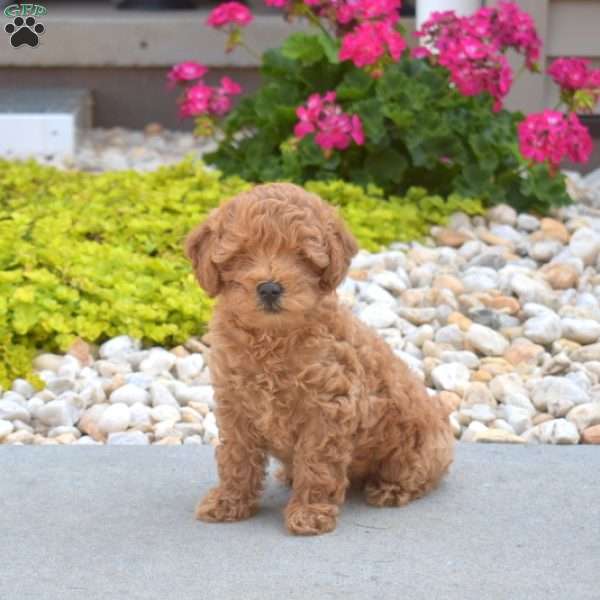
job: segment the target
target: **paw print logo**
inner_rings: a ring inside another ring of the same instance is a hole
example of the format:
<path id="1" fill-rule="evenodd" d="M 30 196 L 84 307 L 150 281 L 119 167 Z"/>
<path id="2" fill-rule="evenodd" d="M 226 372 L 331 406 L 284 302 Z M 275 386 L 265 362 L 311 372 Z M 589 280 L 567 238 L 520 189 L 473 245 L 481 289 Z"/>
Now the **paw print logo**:
<path id="1" fill-rule="evenodd" d="M 6 25 L 5 32 L 11 35 L 10 40 L 11 45 L 15 48 L 24 45 L 28 45 L 35 48 L 39 43 L 39 35 L 44 33 L 45 29 L 44 25 L 40 23 L 36 23 L 36 19 L 31 16 L 25 19 L 18 17 L 14 18 L 13 22 Z"/>

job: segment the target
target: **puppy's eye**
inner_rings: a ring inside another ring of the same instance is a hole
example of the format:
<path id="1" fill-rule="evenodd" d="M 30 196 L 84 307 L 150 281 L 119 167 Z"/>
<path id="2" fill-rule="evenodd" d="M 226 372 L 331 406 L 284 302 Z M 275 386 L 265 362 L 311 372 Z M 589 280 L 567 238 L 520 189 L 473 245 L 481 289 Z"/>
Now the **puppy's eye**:
<path id="1" fill-rule="evenodd" d="M 245 255 L 236 255 L 227 260 L 223 265 L 222 268 L 223 271 L 234 271 L 246 269 L 252 267 L 252 261 L 249 256 Z"/>

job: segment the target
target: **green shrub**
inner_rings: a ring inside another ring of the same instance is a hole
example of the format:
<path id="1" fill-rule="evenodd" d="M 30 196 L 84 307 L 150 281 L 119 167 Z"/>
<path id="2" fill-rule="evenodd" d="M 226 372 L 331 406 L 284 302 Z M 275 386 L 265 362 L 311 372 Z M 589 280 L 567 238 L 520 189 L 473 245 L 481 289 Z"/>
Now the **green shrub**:
<path id="1" fill-rule="evenodd" d="M 198 287 L 182 251 L 182 242 L 188 231 L 222 200 L 250 186 L 239 178 L 225 178 L 190 161 L 146 174 L 128 172 L 93 174 L 62 172 L 36 164 L 0 162 L 0 384 L 7 385 L 12 378 L 27 375 L 35 351 L 65 351 L 78 336 L 90 342 L 100 342 L 115 335 L 128 334 L 150 344 L 175 344 L 203 331 L 210 314 L 211 302 Z M 441 197 L 427 196 L 424 190 L 411 190 L 405 198 L 384 199 L 382 191 L 334 181 L 309 183 L 307 187 L 339 207 L 363 247 L 373 251 L 393 241 L 413 239 L 424 235 L 429 224 L 442 222 L 452 211 L 461 210 L 474 214 L 482 211 L 480 202 L 454 196 L 445 201 Z"/>

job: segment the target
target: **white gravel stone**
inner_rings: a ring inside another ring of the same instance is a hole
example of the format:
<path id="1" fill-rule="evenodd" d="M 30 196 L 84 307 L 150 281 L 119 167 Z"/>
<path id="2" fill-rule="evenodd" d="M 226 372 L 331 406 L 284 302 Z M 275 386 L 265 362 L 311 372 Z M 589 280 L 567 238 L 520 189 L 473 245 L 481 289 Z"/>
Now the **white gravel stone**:
<path id="1" fill-rule="evenodd" d="M 111 393 L 109 400 L 112 403 L 122 403 L 130 406 L 137 403 L 145 404 L 149 404 L 150 394 L 141 387 L 131 384 L 127 384 L 118 388 Z"/>
<path id="2" fill-rule="evenodd" d="M 531 415 L 531 411 L 518 406 L 508 405 L 503 405 L 499 410 L 499 412 L 516 434 L 521 434 L 532 427 Z"/>
<path id="3" fill-rule="evenodd" d="M 204 432 L 203 440 L 208 443 L 213 439 L 218 438 L 218 429 L 214 413 L 211 412 L 206 415 L 203 422 Z"/>
<path id="4" fill-rule="evenodd" d="M 534 279 L 532 276 L 526 275 L 521 272 L 516 272 L 510 279 L 510 285 L 513 291 L 519 298 L 522 303 L 531 302 L 538 302 L 544 304 L 550 301 L 553 297 L 553 291 L 547 283 Z"/>
<path id="5" fill-rule="evenodd" d="M 490 381 L 489 388 L 497 401 L 503 403 L 508 397 L 518 395 L 529 396 L 521 376 L 517 373 L 500 374 Z"/>
<path id="6" fill-rule="evenodd" d="M 52 438 L 67 434 L 70 434 L 77 438 L 81 437 L 81 433 L 78 428 L 74 426 L 69 426 L 61 425 L 52 428 L 48 430 L 47 435 L 48 438 Z"/>
<path id="7" fill-rule="evenodd" d="M 575 362 L 582 363 L 593 361 L 600 361 L 600 343 L 593 344 L 587 345 L 573 351 L 570 355 L 571 360 Z"/>
<path id="8" fill-rule="evenodd" d="M 540 228 L 540 223 L 539 219 L 531 215 L 523 213 L 518 216 L 517 221 L 517 227 L 522 230 L 529 232 L 535 231 Z"/>
<path id="9" fill-rule="evenodd" d="M 181 415 L 179 409 L 174 406 L 163 404 L 155 407 L 151 409 L 150 413 L 153 420 L 157 422 L 168 421 L 180 421 Z"/>
<path id="10" fill-rule="evenodd" d="M 432 322 L 435 318 L 437 313 L 435 308 L 409 308 L 399 307 L 398 312 L 399 316 L 407 320 L 415 325 L 421 325 Z"/>
<path id="11" fill-rule="evenodd" d="M 100 346 L 99 350 L 99 354 L 101 358 L 109 359 L 115 357 L 121 357 L 125 354 L 139 350 L 141 346 L 140 342 L 128 336 L 119 336 L 109 340 Z"/>
<path id="12" fill-rule="evenodd" d="M 506 204 L 498 204 L 488 210 L 486 216 L 490 221 L 511 226 L 517 224 L 517 214 L 514 208 Z"/>
<path id="13" fill-rule="evenodd" d="M 140 403 L 134 403 L 130 408 L 130 425 L 133 427 L 138 426 L 151 425 L 151 409 L 147 405 Z"/>
<path id="14" fill-rule="evenodd" d="M 598 341 L 600 338 L 600 322 L 590 319 L 565 318 L 561 320 L 562 328 L 562 336 L 566 338 L 577 342 L 581 344 L 591 344 Z"/>
<path id="15" fill-rule="evenodd" d="M 87 436 L 83 436 L 74 442 L 75 445 L 103 445 L 102 442 L 94 440 L 92 437 L 85 435 Z"/>
<path id="16" fill-rule="evenodd" d="M 23 379 L 16 379 L 12 384 L 12 391 L 18 394 L 27 400 L 31 398 L 36 392 L 35 388 L 27 381 Z"/>
<path id="17" fill-rule="evenodd" d="M 527 320 L 524 327 L 524 335 L 532 341 L 538 344 L 547 345 L 559 339 L 562 334 L 562 326 L 560 318 L 556 314 L 548 313 Z"/>
<path id="18" fill-rule="evenodd" d="M 480 353 L 487 356 L 501 356 L 509 347 L 509 341 L 499 333 L 488 327 L 474 323 L 469 329 L 466 335 L 467 341 Z"/>
<path id="19" fill-rule="evenodd" d="M 459 408 L 459 422 L 466 424 L 472 421 L 477 421 L 487 425 L 494 421 L 497 417 L 496 412 L 487 404 L 477 404 L 472 406 Z"/>
<path id="20" fill-rule="evenodd" d="M 559 418 L 544 422 L 524 432 L 523 437 L 526 441 L 531 442 L 546 443 L 563 445 L 564 444 L 578 444 L 580 436 L 576 426 L 572 423 L 563 418 Z"/>
<path id="21" fill-rule="evenodd" d="M 191 435 L 187 437 L 185 437 L 183 443 L 186 445 L 201 445 L 204 443 L 203 439 L 201 435 Z"/>
<path id="22" fill-rule="evenodd" d="M 464 346 L 465 335 L 457 325 L 452 324 L 442 327 L 436 331 L 434 339 L 437 344 L 448 344 L 460 351 Z"/>
<path id="23" fill-rule="evenodd" d="M 14 431 L 14 426 L 12 422 L 4 419 L 0 419 L 0 441 L 10 434 Z"/>
<path id="24" fill-rule="evenodd" d="M 147 357 L 140 363 L 139 368 L 142 372 L 152 375 L 158 375 L 171 369 L 175 364 L 177 359 L 175 355 L 161 348 L 153 348 Z"/>
<path id="25" fill-rule="evenodd" d="M 591 426 L 600 424 L 600 402 L 590 402 L 574 406 L 567 414 L 567 420 L 575 424 L 580 433 L 581 432 Z"/>
<path id="26" fill-rule="evenodd" d="M 496 400 L 487 386 L 480 382 L 471 382 L 466 386 L 462 404 L 466 406 L 481 404 L 486 404 L 490 406 L 496 406 Z"/>
<path id="27" fill-rule="evenodd" d="M 205 361 L 201 353 L 195 353 L 185 357 L 176 359 L 175 370 L 177 375 L 180 380 L 189 382 L 200 375 L 205 365 Z"/>
<path id="28" fill-rule="evenodd" d="M 69 391 L 73 389 L 75 385 L 75 376 L 71 377 L 58 377 L 52 380 L 47 383 L 47 389 L 57 395 L 59 395 L 64 392 Z"/>
<path id="29" fill-rule="evenodd" d="M 123 431 L 110 433 L 106 442 L 110 445 L 149 445 L 149 439 L 143 432 L 135 430 L 130 431 Z"/>
<path id="30" fill-rule="evenodd" d="M 39 355 L 34 359 L 33 364 L 34 369 L 38 371 L 47 371 L 56 372 L 61 364 L 63 359 L 62 355 L 53 354 L 49 353 L 44 353 Z"/>
<path id="31" fill-rule="evenodd" d="M 361 320 L 370 327 L 379 328 L 391 327 L 397 321 L 397 315 L 390 307 L 390 306 L 384 303 L 373 303 L 364 308 L 358 315 Z"/>
<path id="32" fill-rule="evenodd" d="M 100 417 L 98 423 L 99 429 L 104 433 L 108 434 L 127 430 L 130 423 L 130 409 L 128 405 L 123 403 L 115 403 L 106 408 Z"/>
<path id="33" fill-rule="evenodd" d="M 461 437 L 461 441 L 466 442 L 475 442 L 478 434 L 486 432 L 488 429 L 488 427 L 482 423 L 478 421 L 472 421 L 468 426 L 463 432 Z"/>
<path id="34" fill-rule="evenodd" d="M 586 265 L 594 265 L 600 252 L 600 235 L 591 228 L 583 227 L 575 232 L 572 236 L 569 243 L 569 250 L 573 256 L 581 258 Z"/>
<path id="35" fill-rule="evenodd" d="M 393 294 L 398 294 L 407 289 L 407 284 L 406 280 L 393 271 L 383 271 L 375 274 L 372 279 L 373 282 Z"/>
<path id="36" fill-rule="evenodd" d="M 7 392 L 4 396 L 2 400 L 0 400 L 0 419 L 9 420 L 17 420 L 30 421 L 30 415 L 23 397 L 13 392 Z"/>
<path id="37" fill-rule="evenodd" d="M 480 362 L 478 357 L 474 353 L 467 351 L 443 351 L 440 355 L 440 359 L 446 363 L 458 363 L 462 364 L 469 369 L 474 369 L 478 368 Z"/>
<path id="38" fill-rule="evenodd" d="M 160 405 L 168 405 L 179 409 L 179 405 L 175 397 L 169 390 L 166 385 L 159 382 L 154 382 L 150 388 L 150 394 L 152 406 L 156 407 Z"/>
<path id="39" fill-rule="evenodd" d="M 543 378 L 534 388 L 532 392 L 532 400 L 535 407 L 542 412 L 547 412 L 555 416 L 560 417 L 565 416 L 575 405 L 587 403 L 590 399 L 589 395 L 576 384 L 565 377 L 548 376 Z"/>
<path id="40" fill-rule="evenodd" d="M 432 381 L 437 389 L 451 391 L 461 394 L 463 393 L 469 381 L 470 377 L 469 369 L 460 363 L 448 363 L 437 366 L 431 372 Z"/>
<path id="41" fill-rule="evenodd" d="M 44 424 L 50 427 L 65 426 L 69 427 L 73 426 L 78 419 L 79 411 L 72 406 L 71 406 L 64 400 L 54 400 L 41 407 L 36 414 L 37 418 Z"/>

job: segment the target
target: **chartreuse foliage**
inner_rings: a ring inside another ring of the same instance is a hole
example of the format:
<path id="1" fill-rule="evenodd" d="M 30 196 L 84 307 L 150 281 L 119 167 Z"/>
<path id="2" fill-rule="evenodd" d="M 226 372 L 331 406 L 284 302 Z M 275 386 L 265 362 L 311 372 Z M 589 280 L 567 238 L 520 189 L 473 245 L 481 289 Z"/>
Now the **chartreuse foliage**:
<path id="1" fill-rule="evenodd" d="M 190 266 L 182 251 L 182 241 L 191 228 L 221 201 L 250 186 L 238 177 L 225 178 L 190 161 L 145 174 L 130 172 L 94 174 L 62 172 L 33 163 L 0 162 L 0 383 L 6 386 L 13 377 L 26 375 L 36 350 L 65 351 L 77 336 L 94 343 L 116 335 L 128 334 L 151 344 L 176 344 L 203 330 L 210 314 L 211 302 L 196 285 Z M 419 237 L 426 232 L 428 224 L 442 222 L 452 211 L 481 212 L 480 202 L 454 196 L 445 201 L 415 188 L 406 197 L 385 199 L 381 190 L 334 181 L 309 183 L 307 187 L 339 207 L 362 246 L 373 251 L 392 241 Z"/>
<path id="2" fill-rule="evenodd" d="M 299 182 L 339 179 L 364 185 L 375 184 L 387 194 L 404 194 L 410 187 L 421 186 L 445 196 L 451 193 L 480 198 L 487 204 L 506 202 L 518 208 L 543 212 L 569 202 L 563 176 L 551 177 L 545 165 L 529 166 L 519 151 L 516 125 L 523 115 L 503 110 L 492 112 L 492 97 L 486 94 L 470 97 L 463 96 L 449 84 L 447 70 L 423 60 L 413 60 L 405 56 L 397 63 L 386 67 L 382 77 L 374 79 L 348 62 L 339 62 L 334 40 L 319 34 L 296 33 L 290 36 L 280 49 L 270 50 L 263 55 L 262 86 L 255 94 L 245 97 L 223 122 L 225 137 L 216 151 L 205 158 L 227 174 L 237 174 L 250 181 L 266 181 L 283 178 Z M 336 91 L 336 100 L 347 114 L 358 114 L 362 121 L 366 140 L 363 146 L 352 145 L 342 152 L 336 151 L 326 156 L 310 135 L 299 141 L 292 132 L 297 121 L 296 110 L 313 92 L 322 94 L 329 90 Z"/>

